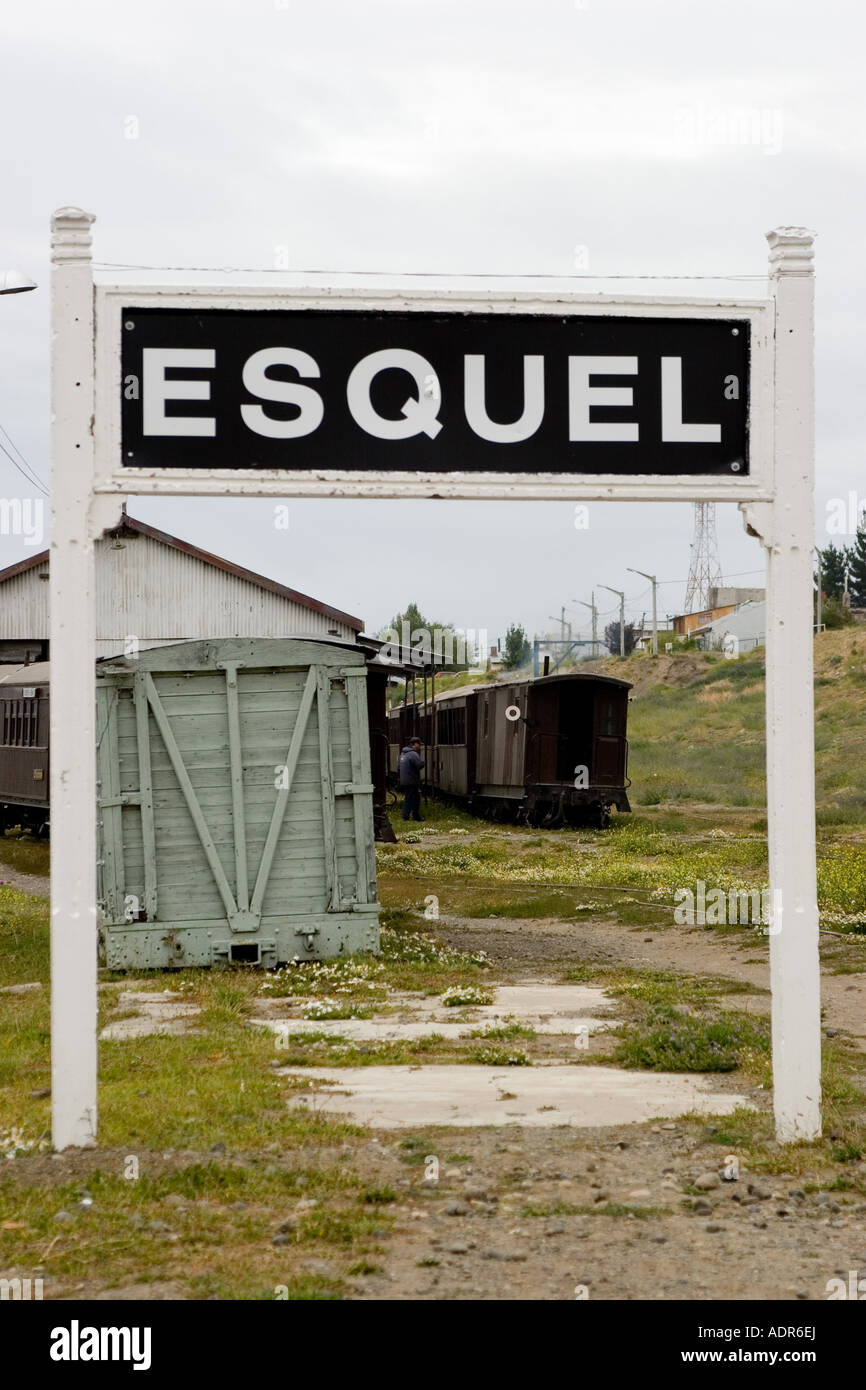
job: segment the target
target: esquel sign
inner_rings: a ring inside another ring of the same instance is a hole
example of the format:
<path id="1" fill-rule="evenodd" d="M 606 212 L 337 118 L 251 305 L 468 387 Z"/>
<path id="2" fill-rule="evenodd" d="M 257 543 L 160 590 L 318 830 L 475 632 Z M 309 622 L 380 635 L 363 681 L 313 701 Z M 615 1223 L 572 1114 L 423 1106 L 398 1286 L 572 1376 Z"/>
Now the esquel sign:
<path id="1" fill-rule="evenodd" d="M 253 469 L 593 474 L 748 475 L 749 324 L 747 320 L 437 311 L 156 309 L 139 307 L 122 311 L 122 460 L 124 468 Z"/>

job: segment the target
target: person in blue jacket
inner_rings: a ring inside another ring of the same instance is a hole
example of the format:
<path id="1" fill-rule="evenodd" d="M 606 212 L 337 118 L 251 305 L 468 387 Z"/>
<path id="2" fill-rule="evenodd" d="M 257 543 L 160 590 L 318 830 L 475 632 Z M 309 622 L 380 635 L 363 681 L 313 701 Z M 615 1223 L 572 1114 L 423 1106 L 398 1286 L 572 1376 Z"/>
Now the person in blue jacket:
<path id="1" fill-rule="evenodd" d="M 406 821 L 413 819 L 417 821 L 423 820 L 420 811 L 420 797 L 421 771 L 425 764 L 420 755 L 421 741 L 418 737 L 411 739 L 401 753 L 398 767 L 400 788 L 405 792 L 402 820 Z"/>

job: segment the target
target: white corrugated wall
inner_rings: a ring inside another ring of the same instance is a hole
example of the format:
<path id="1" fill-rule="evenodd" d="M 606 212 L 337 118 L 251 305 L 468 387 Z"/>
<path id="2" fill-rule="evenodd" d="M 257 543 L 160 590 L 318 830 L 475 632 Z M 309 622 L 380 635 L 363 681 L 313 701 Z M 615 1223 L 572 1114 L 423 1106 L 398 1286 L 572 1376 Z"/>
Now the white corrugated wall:
<path id="1" fill-rule="evenodd" d="M 124 536 L 118 541 L 100 541 L 97 548 L 97 655 L 104 656 L 123 651 L 133 636 L 141 647 L 205 637 L 283 637 L 291 635 L 329 636 L 329 628 L 345 640 L 354 640 L 356 634 L 347 624 L 287 599 L 146 536 Z M 48 568 L 47 564 L 7 580 L 0 588 L 0 639 L 48 638 L 48 584 L 38 576 Z"/>
<path id="2" fill-rule="evenodd" d="M 33 639 L 47 640 L 49 632 L 48 595 L 49 585 L 47 581 L 48 567 L 47 563 L 9 579 L 0 586 L 0 639 L 21 640 Z M 44 574 L 46 579 L 40 579 L 39 574 Z"/>

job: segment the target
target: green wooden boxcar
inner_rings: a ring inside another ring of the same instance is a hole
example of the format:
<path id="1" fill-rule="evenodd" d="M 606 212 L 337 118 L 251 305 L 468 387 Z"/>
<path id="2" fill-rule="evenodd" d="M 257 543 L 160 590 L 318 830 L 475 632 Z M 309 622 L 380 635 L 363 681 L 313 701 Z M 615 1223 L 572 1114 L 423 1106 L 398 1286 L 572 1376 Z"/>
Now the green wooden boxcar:
<path id="1" fill-rule="evenodd" d="M 307 639 L 221 639 L 189 642 L 145 650 L 132 659 L 114 658 L 97 663 L 101 941 L 107 966 L 117 969 L 205 966 L 236 961 L 271 966 L 294 959 L 324 959 L 360 951 L 378 951 L 379 940 L 364 652 L 350 646 Z"/>

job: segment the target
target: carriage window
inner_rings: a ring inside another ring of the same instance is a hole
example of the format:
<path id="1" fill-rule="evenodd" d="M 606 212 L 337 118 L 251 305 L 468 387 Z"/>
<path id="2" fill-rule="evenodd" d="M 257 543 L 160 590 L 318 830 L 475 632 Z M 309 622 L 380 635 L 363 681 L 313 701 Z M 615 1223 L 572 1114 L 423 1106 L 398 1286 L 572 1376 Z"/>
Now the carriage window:
<path id="1" fill-rule="evenodd" d="M 455 745 L 461 745 L 465 743 L 465 707 L 459 707 L 439 710 L 437 714 L 437 742 L 442 746 Z"/>
<path id="2" fill-rule="evenodd" d="M 37 745 L 38 701 L 34 698 L 18 698 L 2 700 L 2 745 L 16 747 L 32 747 Z"/>
<path id="3" fill-rule="evenodd" d="M 613 700 L 608 698 L 600 700 L 599 723 L 599 731 L 602 736 L 615 736 L 617 731 L 616 726 L 616 708 Z"/>

